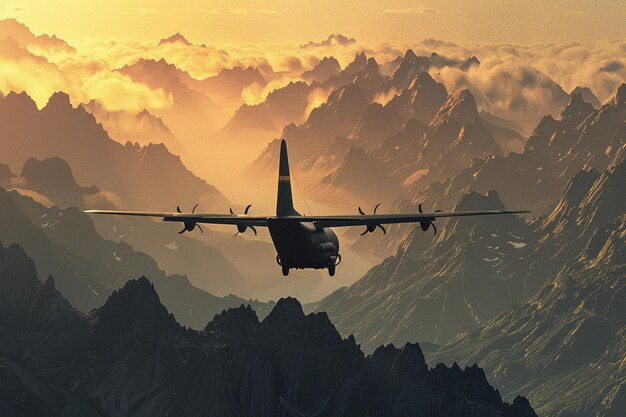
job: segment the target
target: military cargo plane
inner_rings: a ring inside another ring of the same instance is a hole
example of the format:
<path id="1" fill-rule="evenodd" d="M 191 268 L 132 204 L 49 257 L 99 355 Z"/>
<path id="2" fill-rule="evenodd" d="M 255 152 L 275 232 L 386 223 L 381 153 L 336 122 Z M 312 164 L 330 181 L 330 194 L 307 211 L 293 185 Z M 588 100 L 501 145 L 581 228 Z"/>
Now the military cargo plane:
<path id="1" fill-rule="evenodd" d="M 287 149 L 284 138 L 281 142 L 278 181 L 276 216 L 257 216 L 247 215 L 251 205 L 246 207 L 243 214 L 235 214 L 231 208 L 230 214 L 207 214 L 195 213 L 196 205 L 190 213 L 182 212 L 178 206 L 176 212 L 154 212 L 103 210 L 85 210 L 90 214 L 141 216 L 156 217 L 169 222 L 181 222 L 184 228 L 178 233 L 191 232 L 197 227 L 203 233 L 200 223 L 209 224 L 232 225 L 237 226 L 237 235 L 250 229 L 256 236 L 258 227 L 267 227 L 277 253 L 276 260 L 281 267 L 284 277 L 289 274 L 290 269 L 328 269 L 329 276 L 334 276 L 337 266 L 341 261 L 340 248 L 338 238 L 331 227 L 365 226 L 363 235 L 379 229 L 386 234 L 385 225 L 400 223 L 418 223 L 424 232 L 431 228 L 436 235 L 437 231 L 435 223 L 436 218 L 529 213 L 527 210 L 503 210 L 436 212 L 424 213 L 420 204 L 418 214 L 376 214 L 377 205 L 372 215 L 366 215 L 359 206 L 358 215 L 304 216 L 300 214 L 293 205 Z"/>

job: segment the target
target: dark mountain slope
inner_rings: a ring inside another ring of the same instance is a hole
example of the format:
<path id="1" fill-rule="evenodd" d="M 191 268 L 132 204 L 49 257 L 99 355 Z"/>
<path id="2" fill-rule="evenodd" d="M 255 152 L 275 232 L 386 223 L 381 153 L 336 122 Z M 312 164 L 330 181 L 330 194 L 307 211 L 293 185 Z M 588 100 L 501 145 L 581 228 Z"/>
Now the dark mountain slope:
<path id="1" fill-rule="evenodd" d="M 72 359 L 62 360 L 53 355 L 36 362 L 27 358 L 42 357 L 31 337 L 37 330 L 27 326 L 20 330 L 23 350 L 32 354 L 22 358 L 7 350 L 7 336 L 14 339 L 16 332 L 0 323 L 0 358 L 15 370 L 18 366 L 25 370 L 18 375 L 3 370 L 3 382 L 12 377 L 14 390 L 33 399 L 25 409 L 18 396 L 0 396 L 0 409 L 10 410 L 17 416 L 43 411 L 53 416 L 89 408 L 83 415 L 97 415 L 101 410 L 108 415 L 157 416 L 174 415 L 201 416 L 278 416 L 305 415 L 334 416 L 473 416 L 531 417 L 536 416 L 526 399 L 519 397 L 511 404 L 503 403 L 498 392 L 489 385 L 482 370 L 475 366 L 463 370 L 456 365 L 449 368 L 441 364 L 429 371 L 418 345 L 406 344 L 402 350 L 391 346 L 380 348 L 371 356 L 365 358 L 353 338 L 342 339 L 324 313 L 305 316 L 296 299 L 281 299 L 269 315 L 260 323 L 251 309 L 243 307 L 222 312 L 201 333 L 181 328 L 161 304 L 153 286 L 143 277 L 113 293 L 102 308 L 83 318 L 68 310 L 81 325 L 83 339 L 71 348 L 77 350 Z M 7 281 L 0 269 L 0 284 L 3 292 L 10 292 L 15 285 Z M 51 338 L 62 339 L 67 333 L 67 326 L 50 330 Z M 20 309 L 20 302 L 12 298 L 2 307 L 8 310 Z M 19 257 L 10 253 L 14 262 L 28 264 L 28 260 Z M 29 283 L 36 288 L 38 281 L 31 273 Z M 0 259 L 6 258 L 5 249 L 0 246 Z M 66 366 L 53 366 L 55 358 Z"/>
<path id="2" fill-rule="evenodd" d="M 45 276 L 52 274 L 56 277 L 56 284 L 60 290 L 79 310 L 86 311 L 101 306 L 112 291 L 122 286 L 128 279 L 148 273 L 162 295 L 164 302 L 182 323 L 192 326 L 199 326 L 220 310 L 246 301 L 233 296 L 222 298 L 207 293 L 191 285 L 187 277 L 178 275 L 167 276 L 149 255 L 136 251 L 125 242 L 116 243 L 102 238 L 97 232 L 91 219 L 75 208 L 61 210 L 56 207 L 47 208 L 26 197 L 0 189 L 0 208 L 3 214 L 0 218 L 0 240 L 6 244 L 18 243 L 26 250 L 36 263 L 39 273 Z M 224 279 L 208 271 L 206 278 Z M 263 303 L 253 303 L 255 307 L 263 308 Z"/>
<path id="3" fill-rule="evenodd" d="M 623 148 L 603 174 L 589 168 L 579 173 L 566 185 L 561 199 L 547 216 L 525 223 L 515 217 L 448 222 L 432 243 L 419 231 L 411 233 L 396 255 L 387 259 L 352 286 L 333 293 L 314 308 L 327 311 L 343 334 L 353 333 L 366 349 L 381 341 L 399 343 L 414 338 L 446 344 L 429 352 L 433 358 L 450 362 L 461 358 L 464 364 L 479 363 L 496 379 L 508 399 L 521 392 L 529 392 L 534 405 L 546 416 L 618 415 L 623 403 L 620 390 L 626 379 L 623 363 L 625 342 L 626 303 L 626 202 L 623 197 L 626 181 L 626 162 Z M 480 197 L 470 193 L 457 208 L 503 207 L 493 193 L 477 206 L 466 204 Z"/>
<path id="4" fill-rule="evenodd" d="M 416 228 L 396 255 L 386 259 L 350 287 L 338 290 L 315 305 L 315 311 L 326 311 L 342 334 L 353 333 L 367 352 L 383 343 L 401 344 L 416 338 L 423 342 L 444 343 L 452 339 L 460 332 L 478 328 L 484 323 L 513 304 L 520 302 L 524 294 L 527 246 L 535 242 L 536 238 L 530 227 L 515 215 L 493 218 L 452 220 L 437 226 L 439 230 L 436 239 Z M 497 209 L 504 208 L 495 191 L 484 196 L 472 192 L 465 196 L 454 209 L 463 210 Z"/>

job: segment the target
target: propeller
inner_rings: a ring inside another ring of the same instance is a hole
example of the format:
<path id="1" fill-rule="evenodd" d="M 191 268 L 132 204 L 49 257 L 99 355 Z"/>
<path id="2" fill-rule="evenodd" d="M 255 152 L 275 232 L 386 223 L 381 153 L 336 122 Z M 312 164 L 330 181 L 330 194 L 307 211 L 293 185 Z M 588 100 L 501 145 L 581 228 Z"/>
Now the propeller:
<path id="1" fill-rule="evenodd" d="M 386 231 L 385 227 L 380 224 L 372 223 L 366 225 L 366 228 L 364 232 L 360 234 L 362 236 L 368 233 L 373 233 L 376 229 L 377 227 L 381 229 L 386 236 Z M 373 210 L 373 214 L 376 214 L 377 210 L 380 205 L 381 204 L 377 204 Z M 365 215 L 365 214 L 361 208 L 362 207 L 358 207 L 358 210 L 361 215 Z"/>
<path id="2" fill-rule="evenodd" d="M 250 226 L 242 225 L 237 225 L 237 233 L 233 236 L 236 236 L 241 233 L 243 233 L 249 228 L 252 230 L 255 236 L 257 235 L 257 231 L 255 227 L 251 225 Z M 250 203 L 244 210 L 244 215 L 247 215 L 252 205 Z M 229 210 L 231 215 L 235 215 L 235 214 L 231 207 Z"/>
<path id="3" fill-rule="evenodd" d="M 437 229 L 434 223 L 435 219 L 436 218 L 432 217 L 430 218 L 425 218 L 420 221 L 420 226 L 423 231 L 426 231 L 432 226 L 434 233 L 435 237 L 437 233 Z M 418 206 L 419 213 L 423 213 L 422 207 L 422 203 L 420 202 Z M 435 210 L 435 212 L 441 212 L 441 210 Z"/>
<path id="4" fill-rule="evenodd" d="M 203 235 L 203 230 L 201 226 L 194 221 L 187 221 L 185 222 L 184 223 L 184 228 L 179 232 L 177 233 L 182 234 L 186 232 L 186 231 L 189 232 L 193 231 L 196 227 L 200 230 Z M 196 204 L 193 208 L 191 213 L 194 213 L 199 204 Z M 176 209 L 178 213 L 182 213 L 182 212 L 179 206 L 177 206 Z"/>

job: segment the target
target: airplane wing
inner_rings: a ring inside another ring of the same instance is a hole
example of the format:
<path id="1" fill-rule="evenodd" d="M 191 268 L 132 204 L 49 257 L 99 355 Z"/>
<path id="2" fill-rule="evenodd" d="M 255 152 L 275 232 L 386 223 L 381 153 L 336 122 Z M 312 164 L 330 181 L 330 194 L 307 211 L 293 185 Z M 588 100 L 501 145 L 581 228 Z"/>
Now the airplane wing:
<path id="1" fill-rule="evenodd" d="M 193 230 L 197 226 L 203 232 L 198 223 L 232 225 L 236 225 L 239 233 L 243 233 L 248 227 L 256 234 L 255 227 L 267 227 L 267 216 L 254 216 L 231 214 L 211 214 L 175 212 L 153 212 L 131 211 L 105 210 L 86 210 L 85 213 L 94 214 L 152 217 L 160 218 L 164 221 L 184 223 L 185 227 L 180 233 Z"/>
<path id="2" fill-rule="evenodd" d="M 437 218 L 446 217 L 480 216 L 487 215 L 515 214 L 530 213 L 528 210 L 485 210 L 483 211 L 471 211 L 439 212 L 407 214 L 378 214 L 368 215 L 364 214 L 339 216 L 307 216 L 302 218 L 303 221 L 312 222 L 317 227 L 340 227 L 357 226 L 362 225 L 372 229 L 380 225 L 388 224 L 407 223 L 420 223 L 425 231 Z"/>

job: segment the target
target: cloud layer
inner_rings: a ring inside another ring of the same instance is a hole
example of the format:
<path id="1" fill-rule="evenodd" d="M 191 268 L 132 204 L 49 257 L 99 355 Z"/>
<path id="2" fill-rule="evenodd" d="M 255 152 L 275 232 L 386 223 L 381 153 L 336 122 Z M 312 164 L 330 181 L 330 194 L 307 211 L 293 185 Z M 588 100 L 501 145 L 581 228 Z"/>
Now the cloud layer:
<path id="1" fill-rule="evenodd" d="M 481 108 L 499 116 L 511 119 L 526 126 L 531 126 L 544 115 L 559 110 L 570 91 L 579 86 L 588 87 L 603 102 L 613 95 L 617 87 L 626 80 L 626 39 L 586 44 L 488 45 L 465 46 L 435 39 L 425 39 L 405 44 L 362 45 L 357 40 L 341 35 L 331 35 L 327 39 L 302 45 L 264 45 L 258 44 L 192 45 L 182 38 L 159 43 L 124 40 L 77 40 L 70 45 L 53 37 L 32 35 L 13 21 L 9 26 L 4 20 L 1 25 L 0 62 L 3 76 L 0 80 L 0 92 L 6 93 L 11 90 L 26 91 L 34 97 L 39 105 L 44 104 L 50 94 L 58 90 L 68 91 L 75 104 L 93 99 L 101 100 L 110 110 L 166 109 L 172 106 L 172 97 L 159 89 L 152 89 L 114 70 L 142 59 L 165 60 L 200 80 L 217 74 L 223 69 L 237 66 L 258 68 L 267 81 L 267 85 L 250 85 L 243 89 L 241 100 L 249 104 L 261 103 L 271 91 L 301 79 L 301 74 L 314 66 L 325 56 L 334 56 L 344 68 L 362 51 L 382 63 L 393 60 L 410 48 L 418 55 L 430 56 L 434 51 L 439 55 L 438 65 L 430 70 L 434 78 L 444 83 L 449 91 L 467 87 L 474 93 Z M 232 9 L 235 14 L 274 14 L 272 9 Z M 386 9 L 391 14 L 429 13 L 424 8 Z M 451 64 L 464 61 L 471 56 L 476 56 L 481 63 L 464 68 Z M 376 101 L 386 102 L 396 92 L 386 91 L 376 96 Z M 316 104 L 323 95 L 318 92 L 313 100 Z M 21 42 L 12 41 L 9 36 L 16 36 Z M 159 11 L 146 9 L 145 14 Z"/>

